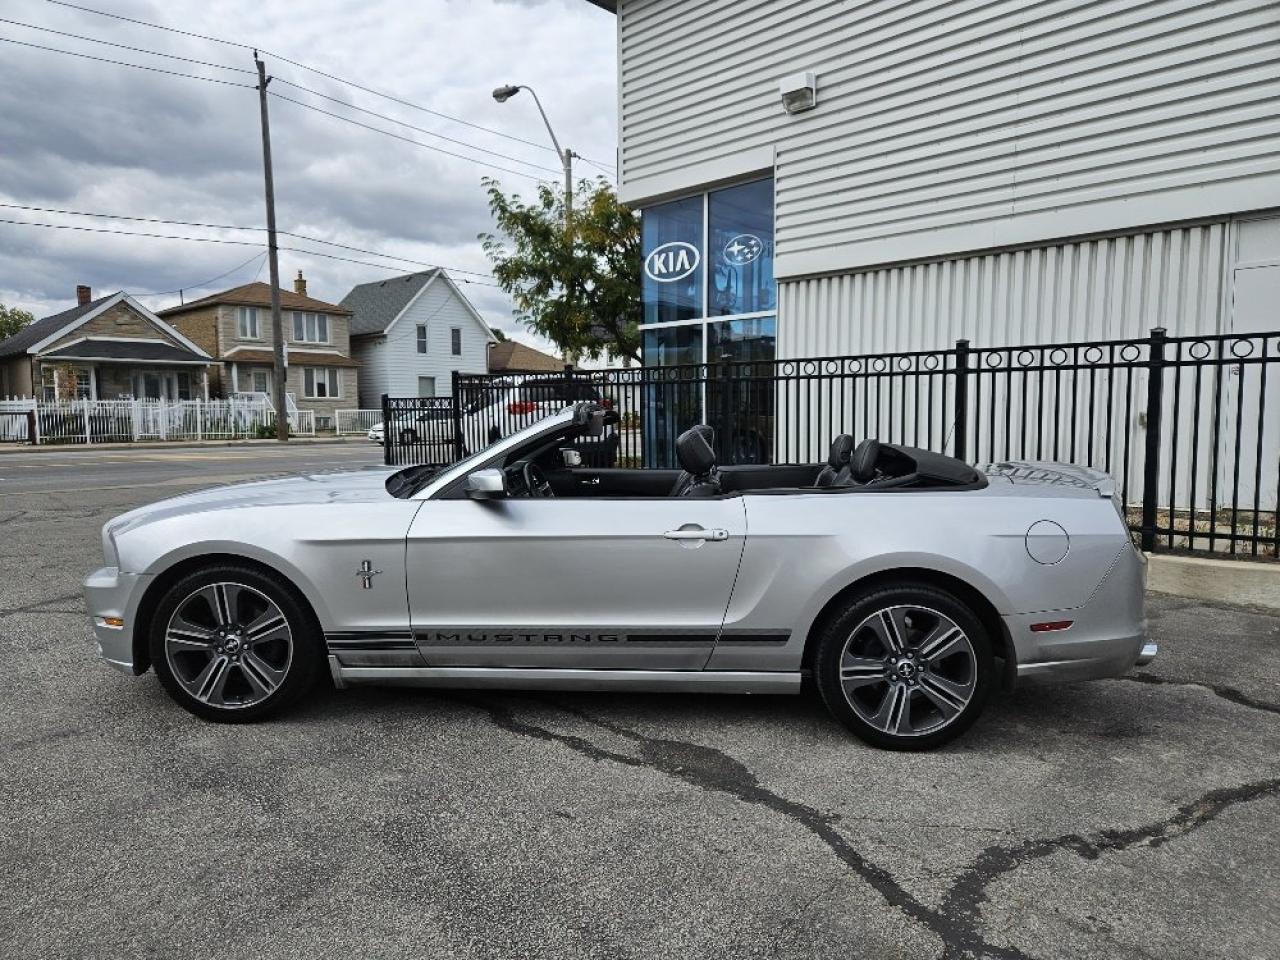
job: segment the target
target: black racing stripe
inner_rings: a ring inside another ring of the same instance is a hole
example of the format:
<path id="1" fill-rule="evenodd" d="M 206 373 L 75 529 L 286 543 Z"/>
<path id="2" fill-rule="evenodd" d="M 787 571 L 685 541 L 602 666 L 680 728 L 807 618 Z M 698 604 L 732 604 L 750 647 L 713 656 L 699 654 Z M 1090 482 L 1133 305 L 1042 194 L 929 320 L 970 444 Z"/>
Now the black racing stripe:
<path id="1" fill-rule="evenodd" d="M 413 650 L 417 647 L 412 633 L 408 631 L 360 631 L 358 632 L 339 632 L 326 634 L 326 644 L 332 650 L 357 651 Z"/>
<path id="2" fill-rule="evenodd" d="M 790 639 L 790 633 L 726 633 L 721 635 L 720 644 L 786 644 Z"/>
<path id="3" fill-rule="evenodd" d="M 714 644 L 716 636 L 714 633 L 696 634 L 673 633 L 635 634 L 625 634 L 625 640 L 628 642 L 654 644 L 666 643 L 681 644 Z"/>

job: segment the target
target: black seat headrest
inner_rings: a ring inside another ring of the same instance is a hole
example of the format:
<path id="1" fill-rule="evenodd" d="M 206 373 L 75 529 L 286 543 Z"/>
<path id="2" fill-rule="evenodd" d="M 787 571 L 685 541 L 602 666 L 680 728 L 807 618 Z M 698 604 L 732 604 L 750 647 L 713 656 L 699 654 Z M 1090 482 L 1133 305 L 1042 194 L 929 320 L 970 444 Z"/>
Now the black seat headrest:
<path id="1" fill-rule="evenodd" d="M 853 437 L 847 434 L 841 434 L 836 437 L 831 444 L 827 463 L 833 470 L 838 470 L 849 463 L 855 445 Z"/>
<path id="2" fill-rule="evenodd" d="M 873 438 L 867 438 L 862 441 L 854 451 L 850 460 L 850 476 L 856 483 L 867 483 L 875 478 L 875 468 L 880 457 L 881 447 L 879 441 Z"/>
<path id="3" fill-rule="evenodd" d="M 675 446 L 678 462 L 683 470 L 695 477 L 705 476 L 716 467 L 716 455 L 714 449 L 714 430 L 706 425 L 698 425 L 682 433 L 677 437 Z"/>

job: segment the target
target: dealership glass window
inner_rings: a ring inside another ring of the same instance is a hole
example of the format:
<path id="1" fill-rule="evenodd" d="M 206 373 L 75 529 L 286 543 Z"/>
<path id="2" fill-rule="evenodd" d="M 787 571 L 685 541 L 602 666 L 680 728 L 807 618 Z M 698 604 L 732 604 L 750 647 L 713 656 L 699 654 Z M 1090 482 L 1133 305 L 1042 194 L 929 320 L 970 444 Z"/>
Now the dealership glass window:
<path id="1" fill-rule="evenodd" d="M 764 180 L 709 193 L 708 198 L 708 317 L 748 314 L 776 310 L 776 283 L 774 279 L 773 180 Z"/>
<path id="2" fill-rule="evenodd" d="M 340 370 L 336 368 L 309 368 L 303 368 L 304 396 L 310 399 L 329 399 L 341 397 L 341 377 Z"/>
<path id="3" fill-rule="evenodd" d="M 241 339 L 260 339 L 260 328 L 257 307 L 237 307 L 238 335 Z"/>
<path id="4" fill-rule="evenodd" d="M 703 316 L 703 252 L 704 198 L 699 196 L 647 208 L 642 215 L 642 246 L 644 257 L 642 272 L 642 298 L 645 324 L 688 320 Z"/>

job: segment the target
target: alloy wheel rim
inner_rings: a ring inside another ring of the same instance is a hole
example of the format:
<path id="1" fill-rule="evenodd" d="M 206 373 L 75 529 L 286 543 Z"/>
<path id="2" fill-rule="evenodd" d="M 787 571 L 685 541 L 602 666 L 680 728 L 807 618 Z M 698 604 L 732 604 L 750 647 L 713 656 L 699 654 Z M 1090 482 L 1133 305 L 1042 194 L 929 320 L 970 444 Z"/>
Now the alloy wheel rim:
<path id="1" fill-rule="evenodd" d="M 164 642 L 167 660 L 173 676 L 186 692 L 201 703 L 220 709 L 241 709 L 259 704 L 273 695 L 287 677 L 292 662 L 293 643 L 288 621 L 279 606 L 262 592 L 244 584 L 224 581 L 197 588 L 179 603 L 166 626 Z"/>
<path id="2" fill-rule="evenodd" d="M 972 700 L 977 685 L 977 658 L 971 639 L 955 621 L 938 611 L 920 605 L 897 605 L 878 609 L 863 620 L 847 637 L 840 656 L 840 682 L 844 698 L 859 718 L 881 732 L 900 737 L 922 736 L 942 730 L 957 719 Z"/>

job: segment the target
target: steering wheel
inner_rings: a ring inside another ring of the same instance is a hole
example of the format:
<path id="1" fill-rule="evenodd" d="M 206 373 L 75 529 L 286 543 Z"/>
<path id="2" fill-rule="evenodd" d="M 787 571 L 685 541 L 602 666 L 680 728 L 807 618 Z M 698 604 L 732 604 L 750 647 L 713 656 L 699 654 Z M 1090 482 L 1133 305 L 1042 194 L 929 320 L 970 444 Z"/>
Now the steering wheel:
<path id="1" fill-rule="evenodd" d="M 529 497 L 546 498 L 554 498 L 555 494 L 549 481 L 541 469 L 533 461 L 529 461 L 524 464 L 522 472 L 525 486 Z"/>

